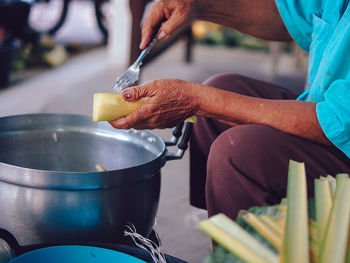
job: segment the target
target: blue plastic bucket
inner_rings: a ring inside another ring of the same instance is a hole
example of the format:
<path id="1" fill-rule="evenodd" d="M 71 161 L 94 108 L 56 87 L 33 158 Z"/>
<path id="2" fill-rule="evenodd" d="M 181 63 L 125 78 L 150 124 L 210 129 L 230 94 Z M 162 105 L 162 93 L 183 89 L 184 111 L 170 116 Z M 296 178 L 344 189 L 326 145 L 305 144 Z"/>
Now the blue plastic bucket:
<path id="1" fill-rule="evenodd" d="M 120 262 L 125 263 L 144 263 L 146 262 L 127 254 L 113 250 L 97 247 L 90 246 L 68 245 L 63 246 L 58 246 L 48 247 L 31 251 L 13 259 L 9 263 L 40 263 L 38 262 L 52 263 L 116 263 Z"/>

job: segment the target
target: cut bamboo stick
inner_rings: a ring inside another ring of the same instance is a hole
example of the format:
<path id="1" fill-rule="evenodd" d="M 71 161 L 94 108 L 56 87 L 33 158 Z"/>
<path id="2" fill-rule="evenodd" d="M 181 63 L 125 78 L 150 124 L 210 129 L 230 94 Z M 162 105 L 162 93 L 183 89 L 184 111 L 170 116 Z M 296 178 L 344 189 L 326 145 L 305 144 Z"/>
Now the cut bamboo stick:
<path id="1" fill-rule="evenodd" d="M 278 235 L 282 238 L 283 233 L 284 229 L 279 225 L 278 224 L 272 217 L 266 215 L 262 215 L 261 217 L 260 215 L 260 219 L 268 226 Z"/>
<path id="2" fill-rule="evenodd" d="M 326 179 L 315 179 L 315 199 L 316 215 L 317 235 L 317 239 L 318 247 L 320 247 L 325 233 L 330 213 L 332 205 L 332 195 L 328 180 Z"/>
<path id="3" fill-rule="evenodd" d="M 342 175 L 337 177 L 337 185 L 336 192 L 327 226 L 325 235 L 320 248 L 319 253 L 319 263 L 340 262 L 344 262 L 346 257 L 346 253 L 348 234 L 350 214 L 350 179 L 346 178 L 347 177 Z"/>
<path id="4" fill-rule="evenodd" d="M 286 207 L 287 209 L 286 205 L 281 205 L 277 206 L 277 208 L 282 214 L 286 214 Z"/>
<path id="5" fill-rule="evenodd" d="M 318 261 L 318 245 L 316 241 L 310 240 L 309 245 L 310 245 L 309 249 L 310 247 L 310 259 L 312 263 L 317 263 Z"/>
<path id="6" fill-rule="evenodd" d="M 335 194 L 336 188 L 336 180 L 333 176 L 329 175 L 325 178 L 327 178 L 331 192 L 332 196 L 333 199 Z"/>
<path id="7" fill-rule="evenodd" d="M 274 247 L 280 251 L 282 243 L 282 237 L 277 234 L 268 226 L 260 219 L 255 215 L 251 213 L 247 213 L 247 214 L 243 216 L 243 219 L 252 227 L 263 237 Z"/>
<path id="8" fill-rule="evenodd" d="M 308 223 L 309 221 L 309 235 L 310 239 L 311 239 L 316 242 L 318 239 L 318 234 L 317 223 L 313 220 L 309 218 Z"/>
<path id="9" fill-rule="evenodd" d="M 348 178 L 349 180 L 349 175 L 344 173 L 340 173 L 342 174 L 337 174 L 336 177 L 336 187 L 340 186 L 340 184 L 344 183 Z"/>
<path id="10" fill-rule="evenodd" d="M 317 233 L 317 225 L 316 221 L 315 221 L 310 218 L 309 219 L 309 251 L 311 263 L 317 263 L 318 257 L 318 245 L 317 240 L 318 242 Z"/>
<path id="11" fill-rule="evenodd" d="M 198 226 L 203 231 L 219 244 L 234 254 L 243 261 L 247 263 L 268 263 L 268 261 L 263 258 L 250 249 L 217 226 L 209 220 L 205 220 L 200 222 Z"/>
<path id="12" fill-rule="evenodd" d="M 286 263 L 309 263 L 309 242 L 308 223 L 307 198 L 306 177 L 304 164 L 293 161 L 290 162 L 288 177 L 287 196 L 287 214 L 286 229 L 284 243 L 284 255 Z"/>
<path id="13" fill-rule="evenodd" d="M 348 234 L 347 246 L 346 251 L 346 257 L 345 261 L 346 263 L 350 263 L 350 226 L 348 230 L 349 231 Z"/>
<path id="14" fill-rule="evenodd" d="M 223 214 L 217 214 L 208 220 L 231 236 L 264 259 L 269 262 L 273 262 L 278 263 L 278 257 L 272 250 L 268 248 L 256 239 L 240 226 L 229 218 Z"/>
<path id="15" fill-rule="evenodd" d="M 283 229 L 283 233 L 285 229 L 285 225 L 286 219 L 285 217 L 281 217 L 277 219 L 276 218 L 276 223 L 277 223 L 279 227 Z"/>

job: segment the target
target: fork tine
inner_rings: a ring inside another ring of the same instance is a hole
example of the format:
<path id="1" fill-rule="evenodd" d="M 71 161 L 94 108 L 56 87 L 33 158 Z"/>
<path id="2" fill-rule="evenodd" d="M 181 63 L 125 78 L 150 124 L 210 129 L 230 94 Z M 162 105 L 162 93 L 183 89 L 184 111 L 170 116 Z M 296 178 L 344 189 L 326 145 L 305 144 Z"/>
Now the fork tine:
<path id="1" fill-rule="evenodd" d="M 113 86 L 113 90 L 114 88 L 118 94 L 119 93 L 124 89 L 132 85 L 137 81 L 139 80 L 140 68 L 141 65 L 143 60 L 147 55 L 156 43 L 158 39 L 154 38 L 152 40 L 144 50 L 142 50 L 140 54 L 134 63 L 130 66 L 122 74 L 116 81 Z M 155 30 L 156 33 L 159 30 Z"/>
<path id="2" fill-rule="evenodd" d="M 113 89 L 115 89 L 117 93 L 122 93 L 120 92 L 126 88 L 127 88 L 135 83 L 139 78 L 139 71 L 140 71 L 138 66 L 136 67 L 132 65 L 131 67 L 130 67 L 118 78 L 113 86 Z"/>
<path id="3" fill-rule="evenodd" d="M 125 75 L 123 74 L 119 79 L 119 83 L 123 83 L 125 80 Z"/>
<path id="4" fill-rule="evenodd" d="M 122 76 L 119 78 L 118 79 L 116 82 L 116 86 L 120 86 L 124 85 L 125 81 L 125 80 L 124 76 Z"/>
<path id="5" fill-rule="evenodd" d="M 124 79 L 121 84 L 121 85 L 124 89 L 125 86 L 127 86 L 127 81 L 128 80 Z"/>
<path id="6" fill-rule="evenodd" d="M 121 78 L 118 78 L 115 83 L 114 86 L 119 86 L 121 82 Z"/>

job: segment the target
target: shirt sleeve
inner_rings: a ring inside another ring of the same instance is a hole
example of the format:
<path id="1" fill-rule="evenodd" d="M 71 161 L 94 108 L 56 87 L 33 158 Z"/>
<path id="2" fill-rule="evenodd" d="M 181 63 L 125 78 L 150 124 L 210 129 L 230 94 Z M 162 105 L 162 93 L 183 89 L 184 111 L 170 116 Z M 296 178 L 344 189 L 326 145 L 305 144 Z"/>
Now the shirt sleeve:
<path id="1" fill-rule="evenodd" d="M 284 23 L 288 31 L 292 37 L 296 42 L 304 51 L 309 52 L 309 48 L 312 40 L 312 20 L 314 14 L 319 14 L 322 12 L 323 0 L 275 0 L 276 4 L 281 16 Z"/>
<path id="2" fill-rule="evenodd" d="M 333 82 L 325 94 L 325 100 L 317 104 L 316 109 L 317 113 L 317 117 L 320 125 L 327 138 L 337 147 L 342 151 L 348 155 L 349 155 L 350 151 L 350 109 L 349 105 L 350 97 L 350 80 L 338 80 Z"/>

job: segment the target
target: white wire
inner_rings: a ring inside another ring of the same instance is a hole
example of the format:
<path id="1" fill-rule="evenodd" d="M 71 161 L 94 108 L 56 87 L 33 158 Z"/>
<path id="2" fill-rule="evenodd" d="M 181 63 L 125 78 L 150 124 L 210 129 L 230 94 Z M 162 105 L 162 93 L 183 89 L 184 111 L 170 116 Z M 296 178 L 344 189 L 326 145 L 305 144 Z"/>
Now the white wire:
<path id="1" fill-rule="evenodd" d="M 142 236 L 141 234 L 137 233 L 135 226 L 131 223 L 127 223 L 126 228 L 124 232 L 124 236 L 128 236 L 131 237 L 136 246 L 147 251 L 148 251 L 154 262 L 155 263 L 166 263 L 166 259 L 164 253 L 161 252 L 160 245 L 160 240 L 158 234 L 155 232 L 156 237 L 159 244 L 159 246 L 154 242 L 153 241 Z"/>

